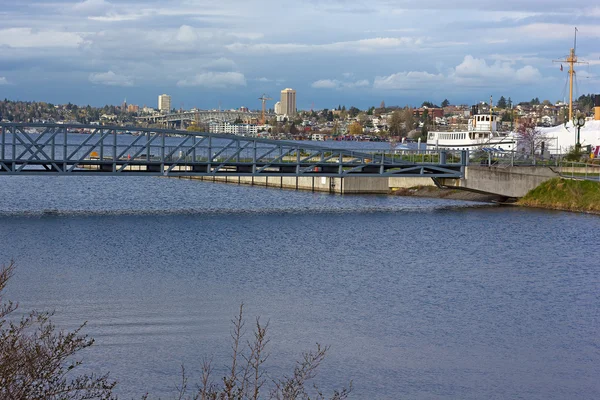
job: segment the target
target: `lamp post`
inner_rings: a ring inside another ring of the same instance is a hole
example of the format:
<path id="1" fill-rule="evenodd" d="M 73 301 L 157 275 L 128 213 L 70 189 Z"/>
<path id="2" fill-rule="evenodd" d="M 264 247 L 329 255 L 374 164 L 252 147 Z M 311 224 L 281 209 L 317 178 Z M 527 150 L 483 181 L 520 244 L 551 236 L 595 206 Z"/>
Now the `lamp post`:
<path id="1" fill-rule="evenodd" d="M 578 115 L 573 117 L 573 125 L 576 127 L 577 131 L 576 149 L 578 152 L 581 147 L 580 140 L 580 130 L 585 124 L 585 120 L 584 116 L 580 115 Z"/>

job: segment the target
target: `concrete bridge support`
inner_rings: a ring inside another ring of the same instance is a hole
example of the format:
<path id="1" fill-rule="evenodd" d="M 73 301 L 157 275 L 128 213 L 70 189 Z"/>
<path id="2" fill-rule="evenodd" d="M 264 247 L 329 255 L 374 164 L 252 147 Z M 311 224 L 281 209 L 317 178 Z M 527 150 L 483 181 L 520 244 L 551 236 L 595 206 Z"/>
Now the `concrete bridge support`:
<path id="1" fill-rule="evenodd" d="M 460 179 L 441 178 L 439 181 L 444 186 L 464 189 L 478 192 L 494 194 L 506 197 L 516 198 L 523 197 L 528 192 L 538 186 L 542 183 L 560 175 L 549 167 L 539 167 L 531 166 L 521 167 L 517 166 L 509 167 L 493 167 L 469 166 L 465 168 L 465 177 Z"/>

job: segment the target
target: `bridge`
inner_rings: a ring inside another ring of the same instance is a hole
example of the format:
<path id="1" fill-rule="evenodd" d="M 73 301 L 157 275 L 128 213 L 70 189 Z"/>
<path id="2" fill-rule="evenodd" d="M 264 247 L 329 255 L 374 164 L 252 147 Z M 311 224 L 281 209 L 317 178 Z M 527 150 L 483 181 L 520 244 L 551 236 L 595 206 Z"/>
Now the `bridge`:
<path id="1" fill-rule="evenodd" d="M 461 178 L 468 160 L 468 152 L 424 151 L 404 152 L 363 150 L 357 151 L 324 147 L 301 142 L 279 141 L 258 138 L 163 129 L 67 124 L 0 123 L 0 175 L 109 175 L 122 176 L 129 175 L 194 176 L 215 177 L 219 176 L 254 177 L 283 176 L 306 177 L 406 177 Z"/>
<path id="2" fill-rule="evenodd" d="M 258 112 L 226 111 L 186 111 L 186 112 L 166 114 L 160 114 L 137 117 L 138 121 L 149 123 L 162 125 L 169 128 L 179 127 L 183 127 L 192 123 L 227 122 L 233 122 L 239 119 L 240 120 L 249 122 L 261 120 L 262 115 Z M 266 118 L 272 118 L 275 114 L 265 114 Z"/>

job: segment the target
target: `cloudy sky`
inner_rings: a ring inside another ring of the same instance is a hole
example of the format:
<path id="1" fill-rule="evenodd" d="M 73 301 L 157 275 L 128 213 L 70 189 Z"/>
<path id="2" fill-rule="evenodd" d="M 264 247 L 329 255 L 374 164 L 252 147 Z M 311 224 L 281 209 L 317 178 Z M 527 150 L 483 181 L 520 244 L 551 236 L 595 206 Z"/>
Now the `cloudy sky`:
<path id="1" fill-rule="evenodd" d="M 535 97 L 555 101 L 565 97 L 566 72 L 551 60 L 566 56 L 573 44 L 574 26 L 578 27 L 578 55 L 590 63 L 579 68 L 577 94 L 600 93 L 600 6 L 588 0 L 430 0 L 426 1 L 392 0 L 218 0 L 84 0 L 0 0 L 0 98 L 98 105 L 128 103 L 156 106 L 158 93 L 172 94 L 174 107 L 227 108 L 246 106 L 259 109 L 261 93 L 276 97 L 284 87 L 296 88 L 299 109 L 330 108 L 339 104 L 367 107 L 384 101 L 389 105 L 417 105 L 426 100 L 440 103 L 445 97 L 454 103 L 472 103 L 503 95 L 520 102 Z"/>

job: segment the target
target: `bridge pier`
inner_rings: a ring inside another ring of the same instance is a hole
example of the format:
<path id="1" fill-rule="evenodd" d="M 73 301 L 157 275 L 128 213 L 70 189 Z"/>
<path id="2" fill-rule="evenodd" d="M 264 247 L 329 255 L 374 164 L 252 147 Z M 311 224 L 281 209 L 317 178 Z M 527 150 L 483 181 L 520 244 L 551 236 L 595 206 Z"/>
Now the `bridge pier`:
<path id="1" fill-rule="evenodd" d="M 549 167 L 521 166 L 523 167 L 494 167 L 466 166 L 464 178 L 438 178 L 441 184 L 450 188 L 454 187 L 478 192 L 498 195 L 513 198 L 519 198 L 524 196 L 531 190 L 548 180 L 560 175 Z"/>

